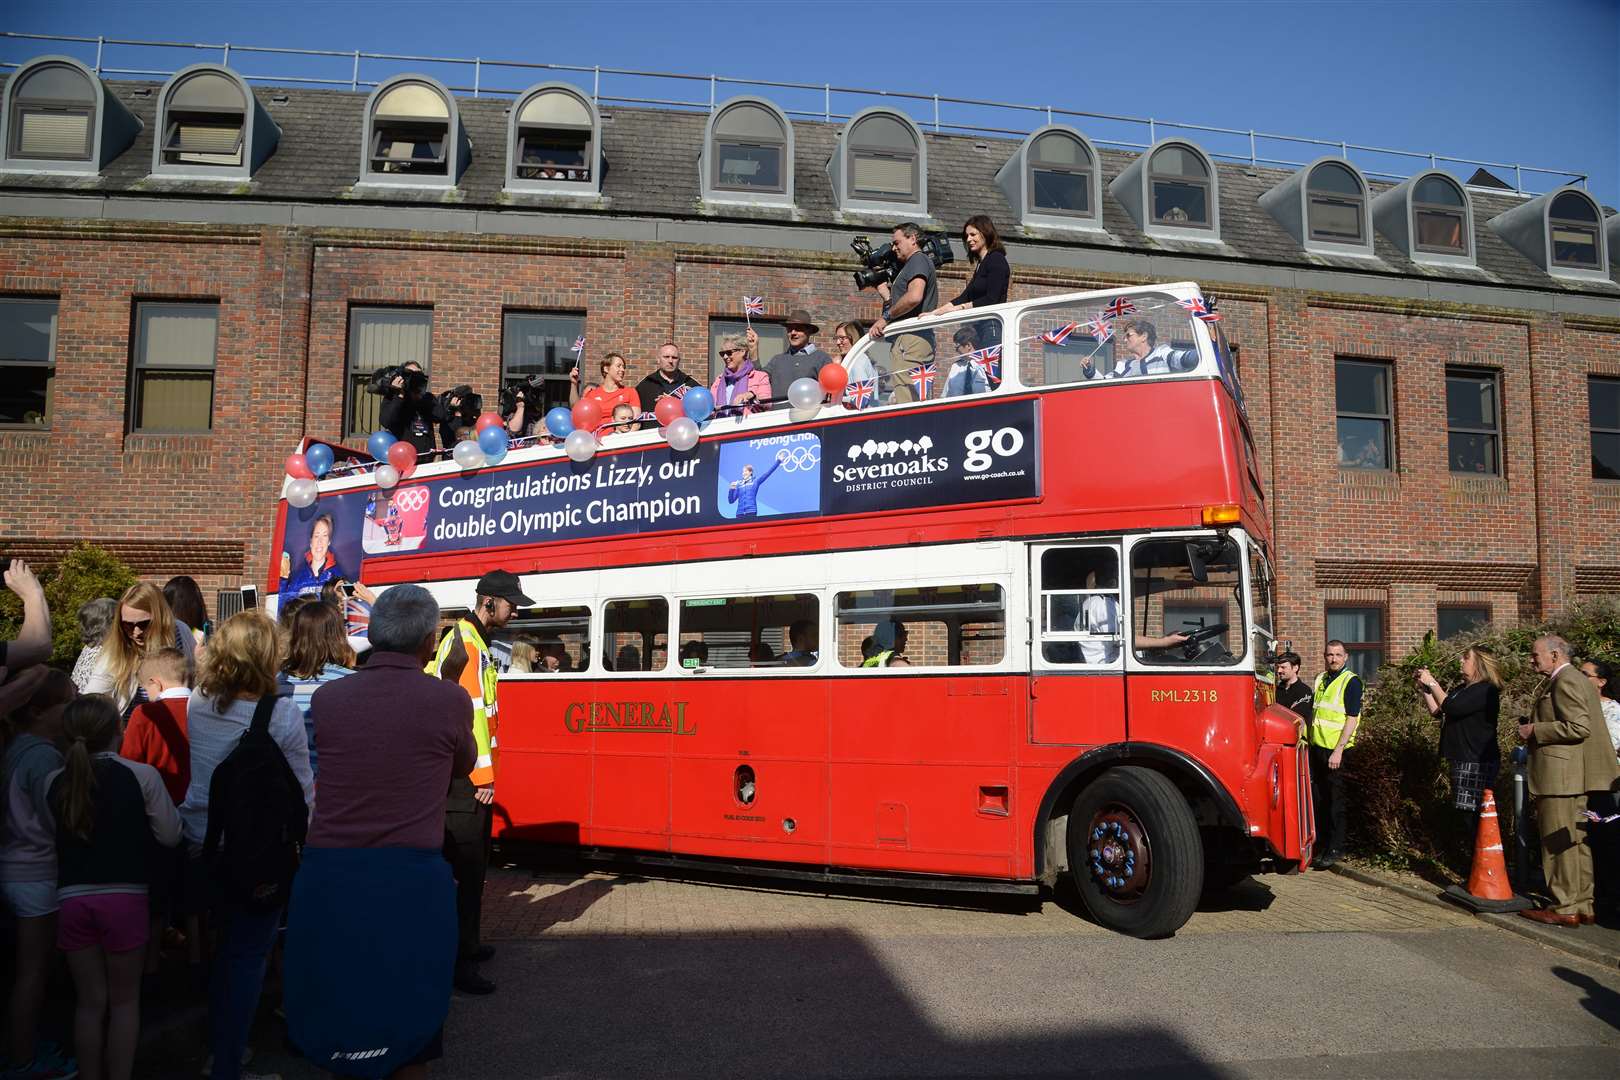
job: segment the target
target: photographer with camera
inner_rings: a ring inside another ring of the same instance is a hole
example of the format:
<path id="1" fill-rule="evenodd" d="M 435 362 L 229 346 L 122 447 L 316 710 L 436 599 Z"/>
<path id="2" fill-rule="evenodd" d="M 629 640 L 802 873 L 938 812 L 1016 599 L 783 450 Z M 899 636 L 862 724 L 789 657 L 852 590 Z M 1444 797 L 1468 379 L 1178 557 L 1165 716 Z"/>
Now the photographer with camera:
<path id="1" fill-rule="evenodd" d="M 531 374 L 520 380 L 509 383 L 500 390 L 499 411 L 511 438 L 526 438 L 533 434 L 537 424 L 542 422 L 546 411 L 543 375 Z"/>
<path id="2" fill-rule="evenodd" d="M 411 443 L 420 455 L 434 450 L 433 423 L 435 419 L 436 402 L 428 391 L 429 378 L 420 364 L 413 360 L 404 364 L 385 367 L 377 371 L 372 377 L 368 390 L 384 397 L 380 412 L 380 425 L 398 440 Z"/>
<path id="3" fill-rule="evenodd" d="M 446 391 L 438 396 L 435 405 L 434 415 L 439 424 L 440 446 L 453 447 L 459 440 L 457 436 L 462 429 L 474 428 L 482 407 L 482 396 L 474 392 L 469 385 L 463 384 Z"/>
<path id="4" fill-rule="evenodd" d="M 870 328 L 872 338 L 881 340 L 889 323 L 929 312 L 939 306 L 934 260 L 921 249 L 924 234 L 918 225 L 907 221 L 893 230 L 893 252 L 900 265 L 892 284 L 880 281 L 875 288 L 885 302 L 882 316 Z M 932 331 L 923 330 L 900 334 L 891 341 L 891 371 L 899 371 L 932 361 L 935 351 L 935 340 Z M 892 400 L 905 400 L 899 396 L 910 391 L 903 387 L 896 389 Z"/>

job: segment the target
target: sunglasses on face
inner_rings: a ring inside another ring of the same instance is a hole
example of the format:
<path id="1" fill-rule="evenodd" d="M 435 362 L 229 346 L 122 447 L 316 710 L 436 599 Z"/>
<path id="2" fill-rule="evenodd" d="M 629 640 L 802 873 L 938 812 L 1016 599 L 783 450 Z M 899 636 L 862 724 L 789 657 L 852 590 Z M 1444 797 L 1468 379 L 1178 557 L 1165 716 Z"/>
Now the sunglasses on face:
<path id="1" fill-rule="evenodd" d="M 152 620 L 149 616 L 148 618 L 134 621 L 126 620 L 120 620 L 123 629 L 127 632 L 132 632 L 138 629 L 144 631 L 150 624 Z"/>
<path id="2" fill-rule="evenodd" d="M 735 349 L 724 349 L 720 351 L 720 355 L 723 357 L 742 353 L 745 350 Z"/>

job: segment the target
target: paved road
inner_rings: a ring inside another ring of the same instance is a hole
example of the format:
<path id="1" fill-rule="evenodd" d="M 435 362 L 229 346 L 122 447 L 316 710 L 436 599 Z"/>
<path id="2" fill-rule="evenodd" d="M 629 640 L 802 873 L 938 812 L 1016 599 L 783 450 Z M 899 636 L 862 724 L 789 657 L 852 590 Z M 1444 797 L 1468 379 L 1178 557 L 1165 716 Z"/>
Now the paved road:
<path id="1" fill-rule="evenodd" d="M 871 894 L 834 896 L 706 881 L 651 880 L 612 874 L 535 874 L 510 868 L 491 875 L 486 896 L 485 934 L 500 950 L 485 971 L 502 986 L 491 998 L 454 998 L 440 1077 L 1391 1077 L 1620 1077 L 1620 971 L 1599 968 L 1451 912 L 1329 874 L 1259 879 L 1200 911 L 1175 939 L 1144 943 L 1105 932 L 1055 902 L 995 901 L 975 906 L 933 906 Z M 261 1052 L 254 1066 L 301 1078 L 325 1075 L 285 1055 Z"/>

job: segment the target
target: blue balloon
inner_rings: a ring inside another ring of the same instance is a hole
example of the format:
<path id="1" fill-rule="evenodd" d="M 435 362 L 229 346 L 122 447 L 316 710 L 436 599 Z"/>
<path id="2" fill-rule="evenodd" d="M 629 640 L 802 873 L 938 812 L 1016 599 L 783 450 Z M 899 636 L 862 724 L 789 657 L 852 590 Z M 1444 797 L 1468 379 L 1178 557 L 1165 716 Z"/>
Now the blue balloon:
<path id="1" fill-rule="evenodd" d="M 493 451 L 486 451 L 485 460 L 485 465 L 497 465 L 507 456 L 508 448 L 504 445 Z"/>
<path id="2" fill-rule="evenodd" d="M 480 447 L 488 458 L 497 454 L 504 455 L 509 445 L 509 437 L 507 432 L 503 427 L 496 425 L 490 425 L 478 433 L 477 440 Z"/>
<path id="3" fill-rule="evenodd" d="M 545 415 L 545 427 L 550 434 L 558 438 L 565 438 L 575 427 L 570 409 L 563 406 L 556 406 Z"/>
<path id="4" fill-rule="evenodd" d="M 379 430 L 372 433 L 368 439 L 368 450 L 375 460 L 385 462 L 388 450 L 398 439 L 388 430 Z"/>
<path id="5" fill-rule="evenodd" d="M 709 390 L 700 386 L 691 388 L 682 398 L 683 408 L 686 415 L 696 422 L 700 423 L 709 417 L 714 409 L 714 402 L 712 394 Z"/>
<path id="6" fill-rule="evenodd" d="M 334 461 L 334 456 L 330 447 L 324 444 L 314 444 L 305 451 L 305 462 L 314 476 L 319 477 L 325 475 L 330 469 Z"/>

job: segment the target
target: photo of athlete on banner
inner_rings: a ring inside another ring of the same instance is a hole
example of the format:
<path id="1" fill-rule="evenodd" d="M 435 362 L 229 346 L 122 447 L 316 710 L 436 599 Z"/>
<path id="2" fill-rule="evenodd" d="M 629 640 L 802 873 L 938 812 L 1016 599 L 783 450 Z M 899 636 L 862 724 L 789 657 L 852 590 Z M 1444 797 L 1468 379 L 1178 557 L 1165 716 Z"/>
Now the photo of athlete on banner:
<path id="1" fill-rule="evenodd" d="M 418 549 L 425 539 L 431 494 L 427 487 L 419 484 L 372 492 L 365 510 L 362 546 L 367 555 L 402 553 Z"/>
<path id="2" fill-rule="evenodd" d="M 278 588 L 278 602 L 283 603 L 296 596 L 318 596 L 328 584 L 357 581 L 361 559 L 359 521 L 351 520 L 359 506 L 348 500 L 328 498 L 302 510 L 289 509 L 284 537 Z"/>
<path id="3" fill-rule="evenodd" d="M 718 506 L 721 516 L 734 520 L 818 511 L 820 507 L 820 471 L 821 449 L 819 437 L 812 432 L 727 443 L 720 448 Z"/>

